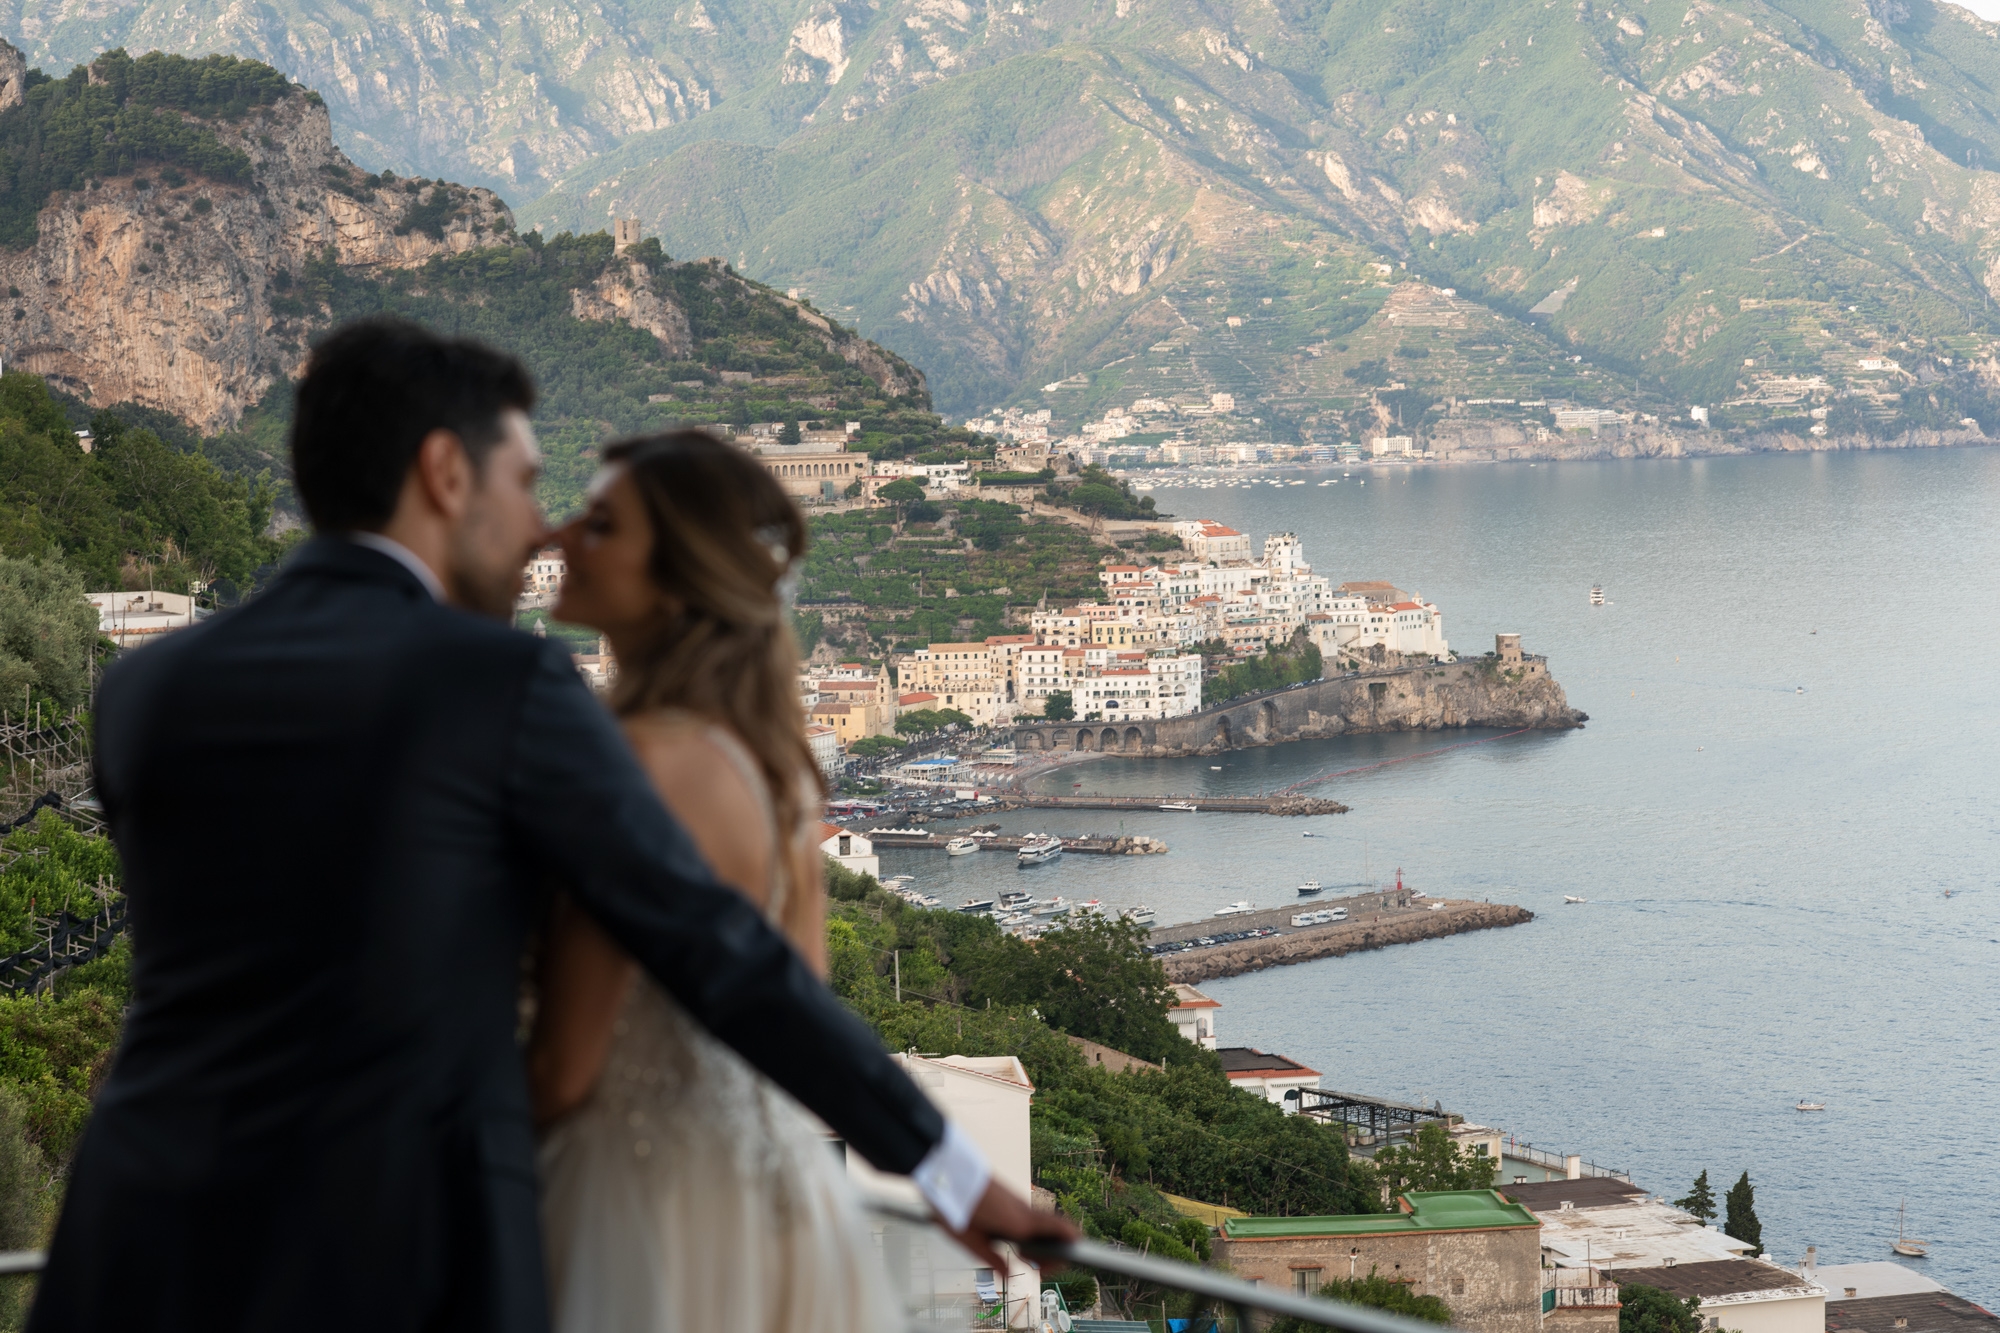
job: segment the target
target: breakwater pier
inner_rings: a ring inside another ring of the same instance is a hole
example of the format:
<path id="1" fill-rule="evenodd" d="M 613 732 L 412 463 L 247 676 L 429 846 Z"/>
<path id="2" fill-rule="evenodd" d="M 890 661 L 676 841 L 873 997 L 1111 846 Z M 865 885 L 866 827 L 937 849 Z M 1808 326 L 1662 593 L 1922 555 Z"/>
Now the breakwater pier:
<path id="1" fill-rule="evenodd" d="M 1335 800 L 1308 797 L 1286 792 L 1254 796 L 1125 796 L 1043 795 L 996 788 L 981 790 L 982 795 L 990 796 L 993 810 L 1033 808 L 1113 810 L 1149 810 L 1179 813 L 1223 812 L 1230 813 L 1258 813 L 1283 816 L 1316 815 L 1348 813 L 1349 807 Z"/>
<path id="2" fill-rule="evenodd" d="M 1170 981 L 1192 983 L 1290 964 L 1474 931 L 1524 924 L 1534 919 L 1534 913 L 1518 906 L 1466 900 L 1420 898 L 1406 891 L 1373 892 L 1347 897 L 1302 898 L 1278 908 L 1156 928 L 1149 936 Z M 1290 924 L 1294 915 L 1345 907 L 1347 920 L 1296 927 Z M 1205 945 L 1200 940 L 1256 932 L 1252 937 Z M 1161 945 L 1180 945 L 1179 949 L 1160 950 Z"/>

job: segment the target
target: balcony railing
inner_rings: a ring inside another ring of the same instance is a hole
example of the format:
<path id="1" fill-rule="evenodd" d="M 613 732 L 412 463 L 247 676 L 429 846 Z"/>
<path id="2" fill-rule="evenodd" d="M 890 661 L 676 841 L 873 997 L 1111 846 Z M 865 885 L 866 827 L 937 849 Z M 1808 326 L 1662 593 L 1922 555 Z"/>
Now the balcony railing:
<path id="1" fill-rule="evenodd" d="M 1008 1291 L 1004 1279 L 980 1278 L 988 1271 L 952 1241 L 920 1208 L 873 1200 L 869 1206 L 879 1225 L 883 1257 L 904 1308 L 905 1333 L 944 1333 L 949 1330 L 1042 1328 L 1041 1281 L 1031 1277 L 1028 1291 Z M 1221 1333 L 1249 1333 L 1276 1318 L 1290 1317 L 1345 1333 L 1439 1333 L 1438 1326 L 1364 1307 L 1270 1289 L 1217 1272 L 1094 1240 L 1020 1247 L 1024 1257 L 1039 1264 L 1062 1263 L 1083 1271 L 1190 1294 L 1213 1315 L 1212 1326 Z M 0 1252 L 0 1276 L 34 1274 L 45 1266 L 45 1251 Z M 1204 1322 L 1198 1315 L 1190 1320 L 1190 1329 L 1203 1329 Z M 1583 1297 L 1595 1289 L 1560 1289 Z M 1086 1330 L 1090 1321 L 1074 1321 Z"/>
<path id="2" fill-rule="evenodd" d="M 1060 1263 L 1093 1274 L 1155 1288 L 1188 1293 L 1213 1316 L 1211 1327 L 1222 1333 L 1249 1333 L 1285 1316 L 1346 1333 L 1438 1333 L 1440 1327 L 1369 1308 L 1271 1289 L 1214 1271 L 1094 1240 L 1021 1246 L 1022 1257 L 1038 1264 Z M 945 1330 L 996 1329 L 1042 1329 L 1039 1278 L 1030 1278 L 1026 1292 L 997 1281 L 983 1299 L 978 1290 L 979 1262 L 958 1247 L 920 1208 L 876 1200 L 869 1205 L 881 1229 L 883 1252 L 894 1283 L 904 1299 L 908 1333 L 941 1333 Z M 1205 1321 L 1197 1314 L 1189 1320 L 1189 1330 L 1203 1330 Z M 1131 1323 L 1145 1325 L 1142 1313 L 1134 1310 Z M 1103 1322 L 1115 1326 L 1122 1321 L 1114 1314 Z M 1094 1321 L 1075 1320 L 1085 1330 Z"/>

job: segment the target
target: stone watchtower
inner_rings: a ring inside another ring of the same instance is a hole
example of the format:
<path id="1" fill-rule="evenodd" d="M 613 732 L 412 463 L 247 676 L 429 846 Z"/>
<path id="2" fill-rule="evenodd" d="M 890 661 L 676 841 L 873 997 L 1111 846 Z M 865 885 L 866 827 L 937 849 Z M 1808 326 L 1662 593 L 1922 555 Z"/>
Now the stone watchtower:
<path id="1" fill-rule="evenodd" d="M 1502 667 L 1519 667 L 1522 662 L 1521 637 L 1519 633 L 1498 633 L 1496 637 L 1496 655 Z"/>
<path id="2" fill-rule="evenodd" d="M 614 254 L 622 254 L 630 247 L 639 243 L 641 239 L 640 228 L 640 220 L 636 218 L 621 218 L 614 221 Z"/>

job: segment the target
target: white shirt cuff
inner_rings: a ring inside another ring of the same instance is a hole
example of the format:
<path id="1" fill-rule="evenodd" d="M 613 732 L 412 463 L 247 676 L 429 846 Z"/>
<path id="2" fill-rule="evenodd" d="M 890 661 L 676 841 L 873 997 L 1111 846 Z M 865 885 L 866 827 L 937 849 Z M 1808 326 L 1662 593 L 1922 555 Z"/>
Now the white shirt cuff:
<path id="1" fill-rule="evenodd" d="M 963 1231 L 991 1179 L 991 1167 L 985 1155 L 964 1131 L 951 1121 L 946 1121 L 944 1136 L 911 1173 L 911 1178 L 936 1214 L 951 1232 Z"/>

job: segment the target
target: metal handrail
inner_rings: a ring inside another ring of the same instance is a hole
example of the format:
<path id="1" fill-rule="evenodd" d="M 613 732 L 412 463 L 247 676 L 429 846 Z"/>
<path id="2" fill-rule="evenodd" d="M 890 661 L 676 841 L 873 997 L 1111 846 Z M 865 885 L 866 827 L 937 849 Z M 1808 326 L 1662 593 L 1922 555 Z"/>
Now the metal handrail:
<path id="1" fill-rule="evenodd" d="M 1252 1309 L 1353 1333 L 1439 1333 L 1439 1326 L 1363 1306 L 1269 1289 L 1225 1274 L 1100 1241 L 1081 1239 L 1071 1242 L 1030 1242 L 1015 1246 L 1022 1256 L 1039 1264 L 1056 1263 L 1104 1272 L 1189 1292 L 1239 1310 Z M 934 1218 L 924 1210 L 881 1199 L 869 1199 L 868 1208 L 882 1216 L 926 1226 L 937 1226 Z"/>

